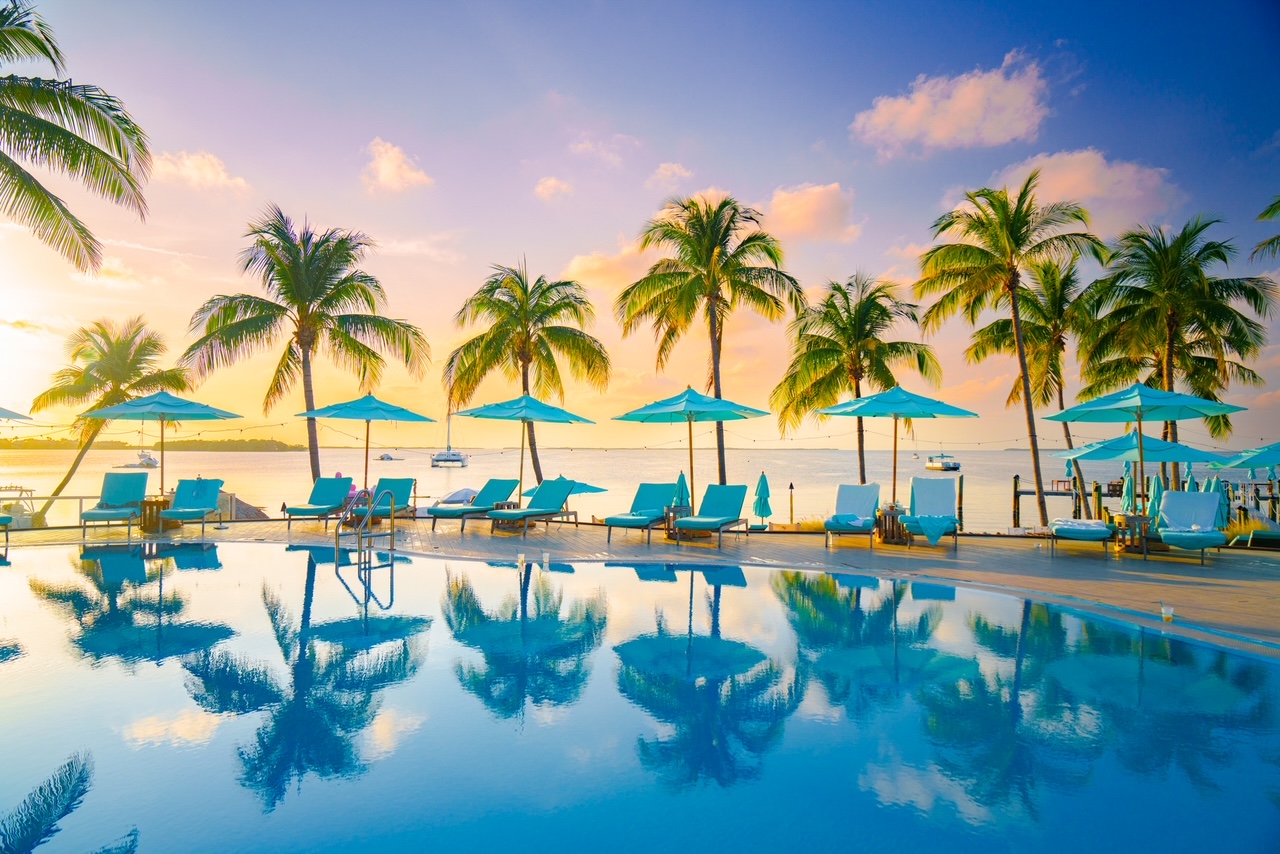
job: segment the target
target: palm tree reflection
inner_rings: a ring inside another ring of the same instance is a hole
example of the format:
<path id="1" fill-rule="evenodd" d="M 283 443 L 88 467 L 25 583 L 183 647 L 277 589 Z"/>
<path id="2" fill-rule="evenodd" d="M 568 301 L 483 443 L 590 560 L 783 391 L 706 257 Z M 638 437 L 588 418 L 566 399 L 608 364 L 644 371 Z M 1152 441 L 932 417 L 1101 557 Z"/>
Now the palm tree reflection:
<path id="1" fill-rule="evenodd" d="M 240 747 L 241 783 L 257 793 L 268 813 L 281 802 L 289 788 L 310 773 L 323 778 L 358 776 L 366 769 L 355 747 L 355 737 L 372 723 L 380 707 L 378 692 L 413 677 L 422 661 L 412 639 L 429 625 L 428 621 L 404 620 L 397 623 L 401 636 L 385 632 L 376 644 L 365 641 L 349 645 L 316 639 L 312 621 L 316 574 L 315 557 L 308 554 L 302 613 L 297 622 L 276 593 L 264 585 L 262 599 L 288 677 L 281 682 L 269 665 L 222 652 L 198 654 L 185 659 L 190 694 L 201 707 L 214 713 L 268 712 L 251 743 Z"/>
<path id="2" fill-rule="evenodd" d="M 85 753 L 75 753 L 51 775 L 27 795 L 21 803 L 8 813 L 0 814 L 0 854 L 25 854 L 51 840 L 60 830 L 58 824 L 81 805 L 92 784 L 93 765 L 91 757 Z M 138 849 L 138 831 L 134 827 L 128 834 L 96 850 L 92 854 L 130 854 Z"/>
<path id="3" fill-rule="evenodd" d="M 457 663 L 454 670 L 462 687 L 477 697 L 493 714 L 504 719 L 522 715 L 527 701 L 537 705 L 567 706 L 578 701 L 590 674 L 588 659 L 601 643 L 607 619 L 607 608 L 603 593 L 572 603 L 564 616 L 563 594 L 546 575 L 529 567 L 518 571 L 518 598 L 506 600 L 496 612 L 485 611 L 468 576 L 447 574 L 447 589 L 442 602 L 443 616 L 455 640 L 482 653 L 483 665 Z"/>

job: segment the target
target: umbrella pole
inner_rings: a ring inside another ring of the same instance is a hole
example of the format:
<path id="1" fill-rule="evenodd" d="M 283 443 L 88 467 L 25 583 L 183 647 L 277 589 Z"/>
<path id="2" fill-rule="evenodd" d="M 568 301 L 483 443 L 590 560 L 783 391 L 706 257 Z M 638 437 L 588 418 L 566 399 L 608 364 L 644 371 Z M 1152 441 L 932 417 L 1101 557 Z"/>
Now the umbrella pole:
<path id="1" fill-rule="evenodd" d="M 523 492 L 523 471 L 526 427 L 525 429 L 525 422 L 521 419 L 521 439 L 520 458 L 519 483 L 517 495 L 518 500 L 522 500 Z"/>
<path id="2" fill-rule="evenodd" d="M 1138 443 L 1138 479 L 1137 488 L 1139 515 L 1144 514 L 1147 508 L 1145 484 L 1143 438 L 1141 413 L 1137 417 Z"/>
<path id="3" fill-rule="evenodd" d="M 694 477 L 694 467 L 693 434 L 692 430 L 693 418 L 687 416 L 689 450 L 689 472 L 690 494 L 689 496 L 691 511 L 696 507 L 696 491 Z"/>
<path id="4" fill-rule="evenodd" d="M 163 499 L 164 493 L 164 473 L 165 451 L 165 439 L 164 430 L 165 420 L 163 416 L 159 417 L 160 438 L 160 449 L 161 453 L 160 462 L 160 494 Z"/>
<path id="5" fill-rule="evenodd" d="M 364 465 L 364 480 L 363 487 L 366 491 L 368 487 L 369 454 L 370 452 L 370 421 L 366 420 L 365 454 Z"/>
<path id="6" fill-rule="evenodd" d="M 892 503 L 896 505 L 896 491 L 897 473 L 898 451 L 898 417 L 895 415 L 893 419 L 893 465 L 892 470 L 893 474 L 892 481 Z"/>

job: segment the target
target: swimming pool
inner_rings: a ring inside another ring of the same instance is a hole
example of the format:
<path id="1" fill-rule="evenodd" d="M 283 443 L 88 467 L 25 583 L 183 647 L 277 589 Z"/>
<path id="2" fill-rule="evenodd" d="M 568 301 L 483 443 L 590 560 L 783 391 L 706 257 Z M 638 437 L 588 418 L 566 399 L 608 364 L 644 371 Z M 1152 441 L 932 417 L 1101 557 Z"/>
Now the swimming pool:
<path id="1" fill-rule="evenodd" d="M 1280 842 L 1280 665 L 1031 601 L 932 584 L 746 568 L 548 562 L 547 568 L 381 556 L 365 585 L 345 552 L 285 545 L 148 546 L 14 549 L 0 581 L 0 833 L 54 834 L 42 851 L 88 851 L 112 844 L 141 851 L 423 850 L 720 850 L 881 850 L 944 843 L 950 852 L 1053 850 L 1274 851 Z"/>

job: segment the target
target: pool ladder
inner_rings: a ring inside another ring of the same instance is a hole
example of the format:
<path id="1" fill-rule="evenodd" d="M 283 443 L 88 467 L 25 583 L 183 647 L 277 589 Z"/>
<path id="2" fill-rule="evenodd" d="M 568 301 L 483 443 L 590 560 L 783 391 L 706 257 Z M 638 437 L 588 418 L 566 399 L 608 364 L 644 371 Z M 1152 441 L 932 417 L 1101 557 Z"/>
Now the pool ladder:
<path id="1" fill-rule="evenodd" d="M 338 518 L 335 528 L 335 549 L 341 549 L 342 525 L 353 519 L 355 509 L 363 505 L 370 510 L 361 518 L 354 522 L 352 532 L 356 538 L 355 549 L 358 566 L 363 567 L 372 565 L 373 553 L 372 540 L 378 537 L 388 537 L 388 552 L 395 553 L 395 514 L 393 509 L 388 514 L 388 531 L 376 533 L 370 529 L 375 515 L 373 509 L 378 507 L 382 498 L 388 498 L 387 508 L 394 508 L 394 496 L 390 490 L 385 490 L 375 495 L 372 490 L 365 488 L 358 491 Z"/>

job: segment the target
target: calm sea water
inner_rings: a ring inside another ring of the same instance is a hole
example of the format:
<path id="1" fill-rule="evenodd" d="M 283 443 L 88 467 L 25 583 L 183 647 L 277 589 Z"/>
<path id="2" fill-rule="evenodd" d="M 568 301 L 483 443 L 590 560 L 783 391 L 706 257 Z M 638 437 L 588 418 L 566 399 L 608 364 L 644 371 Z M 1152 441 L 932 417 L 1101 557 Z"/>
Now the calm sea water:
<path id="1" fill-rule="evenodd" d="M 0 575 L 0 827 L 19 843 L 56 832 L 45 851 L 217 851 L 732 851 L 945 851 L 951 854 L 1014 852 L 1275 852 L 1280 837 L 1280 666 L 1034 601 L 943 586 L 811 573 L 574 563 L 520 573 L 511 565 L 404 558 L 370 572 L 368 592 L 333 550 L 250 544 L 151 545 L 14 549 Z"/>
<path id="2" fill-rule="evenodd" d="M 855 451 L 803 450 L 731 450 L 727 452 L 728 482 L 749 484 L 748 511 L 760 473 L 768 475 L 774 522 L 787 522 L 791 516 L 788 485 L 794 484 L 795 518 L 824 518 L 833 513 L 836 485 L 857 482 L 857 460 Z M 688 465 L 687 450 L 651 450 L 546 449 L 542 453 L 544 477 L 563 475 L 604 488 L 607 493 L 575 495 L 569 503 L 582 517 L 611 515 L 628 509 L 637 483 L 673 481 Z M 282 503 L 301 503 L 309 494 L 311 481 L 306 453 L 169 452 L 166 456 L 166 487 L 171 489 L 179 477 L 221 477 L 239 499 L 278 515 Z M 1005 531 L 1011 524 L 1012 477 L 1021 474 L 1024 488 L 1031 487 L 1030 455 L 1024 451 L 975 451 L 958 453 L 964 479 L 964 518 L 966 531 Z M 473 451 L 467 469 L 431 468 L 429 449 L 390 450 L 399 461 L 370 461 L 370 485 L 379 475 L 416 477 L 419 495 L 435 498 L 464 487 L 479 488 L 489 477 L 516 477 L 519 472 L 519 449 Z M 1 451 L 0 484 L 20 484 L 47 495 L 66 472 L 75 452 Z M 90 451 L 65 494 L 97 497 L 104 472 L 137 459 L 131 451 Z M 322 472 L 328 476 L 340 471 L 361 481 L 364 452 L 356 449 L 322 449 Z M 891 451 L 867 452 L 868 480 L 882 484 L 882 503 L 889 502 L 892 466 Z M 907 501 L 910 476 L 945 476 L 925 469 L 925 454 L 914 460 L 909 450 L 899 457 L 898 500 Z M 697 492 L 716 479 L 715 451 L 701 448 L 695 454 Z M 1121 478 L 1122 463 L 1091 463 L 1084 466 L 1086 480 L 1106 481 Z M 1065 477 L 1065 461 L 1043 455 L 1042 472 L 1046 480 Z M 76 505 L 70 502 L 50 515 L 52 523 L 74 524 Z M 1049 498 L 1050 517 L 1071 515 L 1069 498 Z M 1023 524 L 1036 524 L 1034 498 L 1023 498 Z M 159 471 L 150 472 L 149 489 L 159 489 Z M 525 459 L 525 484 L 532 484 L 532 471 Z M 1107 505 L 1118 510 L 1119 499 L 1111 499 Z"/>

